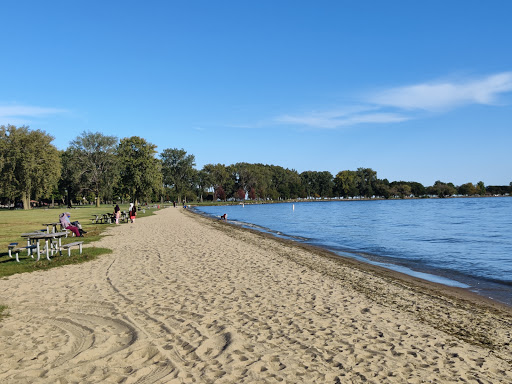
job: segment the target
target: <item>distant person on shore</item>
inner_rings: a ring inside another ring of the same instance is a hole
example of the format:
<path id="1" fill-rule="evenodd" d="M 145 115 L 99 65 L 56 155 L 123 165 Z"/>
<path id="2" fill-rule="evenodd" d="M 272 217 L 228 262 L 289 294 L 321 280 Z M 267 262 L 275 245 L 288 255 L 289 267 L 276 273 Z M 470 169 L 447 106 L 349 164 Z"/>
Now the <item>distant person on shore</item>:
<path id="1" fill-rule="evenodd" d="M 117 224 L 119 224 L 120 213 L 120 209 L 119 205 L 116 205 L 114 210 L 115 222 Z"/>
<path id="2" fill-rule="evenodd" d="M 130 216 L 131 223 L 134 223 L 135 221 L 136 216 L 137 212 L 136 206 L 133 204 L 131 204 L 131 209 L 129 214 Z"/>
<path id="3" fill-rule="evenodd" d="M 85 233 L 85 232 L 81 230 L 78 226 L 72 225 L 70 221 L 70 213 L 68 212 L 64 212 L 66 213 L 61 213 L 59 216 L 59 220 L 63 229 L 66 229 L 72 231 L 75 235 L 77 237 L 83 237 L 83 233 Z"/>
<path id="4" fill-rule="evenodd" d="M 176 208 L 176 201 L 173 201 L 173 207 Z"/>
<path id="5" fill-rule="evenodd" d="M 220 219 L 223 220 L 227 221 L 227 214 L 226 213 L 222 215 L 221 215 Z"/>

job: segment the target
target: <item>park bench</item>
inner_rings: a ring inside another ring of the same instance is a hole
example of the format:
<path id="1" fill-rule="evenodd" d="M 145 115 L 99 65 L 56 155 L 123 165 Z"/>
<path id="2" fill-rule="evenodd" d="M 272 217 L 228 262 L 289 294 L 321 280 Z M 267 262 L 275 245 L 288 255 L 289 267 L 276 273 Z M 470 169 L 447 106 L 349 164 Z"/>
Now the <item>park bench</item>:
<path id="1" fill-rule="evenodd" d="M 121 215 L 120 216 L 120 220 L 121 222 L 126 221 L 127 224 L 129 221 L 129 215 L 127 211 L 122 211 Z"/>
<path id="2" fill-rule="evenodd" d="M 103 221 L 105 224 L 109 224 L 112 223 L 112 214 L 108 213 L 106 213 L 102 215 L 103 217 Z"/>
<path id="3" fill-rule="evenodd" d="M 62 247 L 61 248 L 68 251 L 68 256 L 70 256 L 71 252 L 71 248 L 77 246 L 79 247 L 79 253 L 82 254 L 82 246 L 83 242 L 81 241 L 79 242 L 74 242 L 62 245 Z"/>
<path id="4" fill-rule="evenodd" d="M 100 225 L 103 221 L 103 219 L 100 215 L 94 214 L 96 215 L 91 215 L 95 217 L 91 218 L 92 222 L 92 224 L 96 224 L 100 223 Z"/>
<path id="5" fill-rule="evenodd" d="M 31 245 L 18 247 L 18 243 L 10 243 L 8 246 L 8 253 L 10 258 L 12 258 L 12 253 L 15 253 L 15 257 L 17 262 L 20 262 L 19 257 L 19 252 L 23 250 L 27 250 L 28 251 L 28 255 L 30 255 L 32 249 L 36 249 L 36 245 Z"/>

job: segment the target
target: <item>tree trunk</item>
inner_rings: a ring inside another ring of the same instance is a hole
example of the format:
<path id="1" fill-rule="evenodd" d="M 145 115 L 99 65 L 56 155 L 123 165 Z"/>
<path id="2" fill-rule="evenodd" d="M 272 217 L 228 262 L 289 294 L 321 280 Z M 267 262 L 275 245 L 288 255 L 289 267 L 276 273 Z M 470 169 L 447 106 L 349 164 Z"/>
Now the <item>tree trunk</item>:
<path id="1" fill-rule="evenodd" d="M 99 209 L 100 205 L 100 197 L 98 196 L 96 196 L 96 207 L 98 207 Z"/>
<path id="2" fill-rule="evenodd" d="M 30 205 L 30 196 L 27 192 L 23 192 L 22 195 L 22 201 L 24 210 L 27 210 L 31 208 Z"/>

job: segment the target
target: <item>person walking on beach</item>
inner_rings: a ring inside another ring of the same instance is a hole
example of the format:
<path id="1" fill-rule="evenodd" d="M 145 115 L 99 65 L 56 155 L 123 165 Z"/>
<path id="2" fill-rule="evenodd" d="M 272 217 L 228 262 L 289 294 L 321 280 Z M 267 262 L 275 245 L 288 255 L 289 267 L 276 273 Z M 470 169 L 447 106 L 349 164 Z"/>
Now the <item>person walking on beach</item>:
<path id="1" fill-rule="evenodd" d="M 131 204 L 131 209 L 129 214 L 130 216 L 131 223 L 134 223 L 136 215 L 136 210 L 137 212 L 136 206 L 133 204 Z"/>
<path id="2" fill-rule="evenodd" d="M 114 210 L 115 222 L 117 224 L 119 224 L 120 213 L 120 209 L 119 205 L 116 205 Z"/>

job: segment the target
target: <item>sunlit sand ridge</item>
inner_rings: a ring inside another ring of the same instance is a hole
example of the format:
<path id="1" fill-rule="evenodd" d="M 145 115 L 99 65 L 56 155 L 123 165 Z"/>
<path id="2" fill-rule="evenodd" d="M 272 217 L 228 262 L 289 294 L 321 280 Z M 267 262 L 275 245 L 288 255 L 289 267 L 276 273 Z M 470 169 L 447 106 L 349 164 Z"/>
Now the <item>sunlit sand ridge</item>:
<path id="1" fill-rule="evenodd" d="M 5 383 L 303 383 L 390 383 L 455 382 L 512 383 L 511 309 L 480 303 L 451 289 L 442 294 L 435 285 L 418 283 L 411 279 L 399 280 L 376 269 L 338 261 L 326 254 L 199 217 L 180 209 L 169 208 L 136 222 L 112 228 L 99 245 L 113 249 L 113 253 L 92 262 L 35 273 L 13 276 L 0 281 L 3 303 L 9 306 L 10 316 L 0 322 L 0 382 Z"/>

